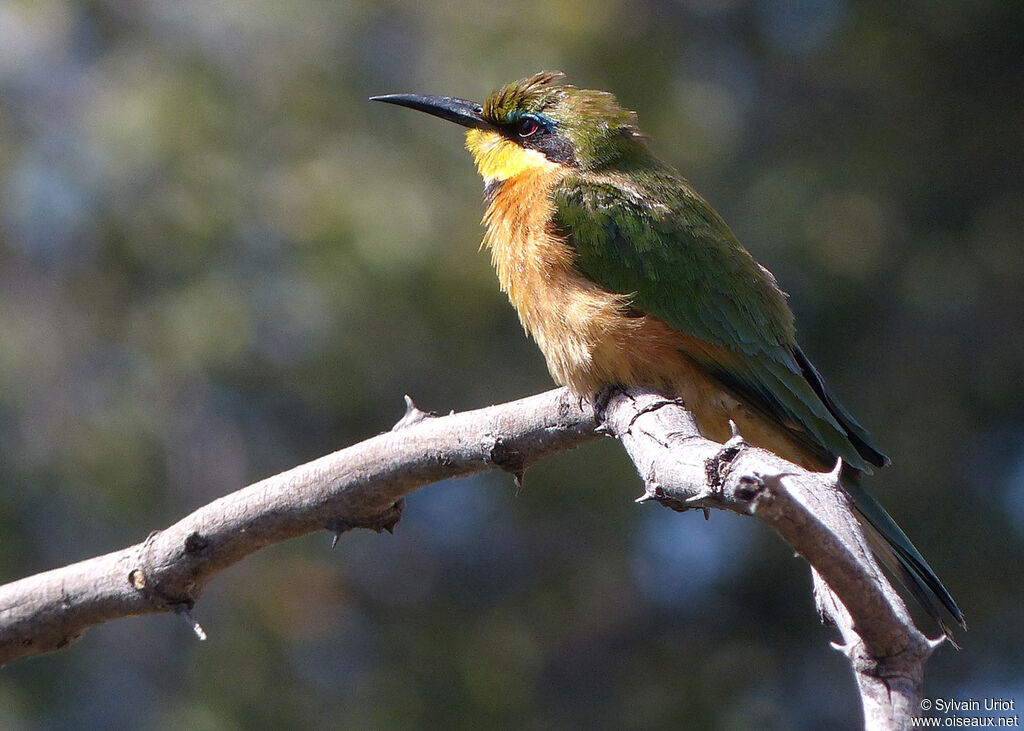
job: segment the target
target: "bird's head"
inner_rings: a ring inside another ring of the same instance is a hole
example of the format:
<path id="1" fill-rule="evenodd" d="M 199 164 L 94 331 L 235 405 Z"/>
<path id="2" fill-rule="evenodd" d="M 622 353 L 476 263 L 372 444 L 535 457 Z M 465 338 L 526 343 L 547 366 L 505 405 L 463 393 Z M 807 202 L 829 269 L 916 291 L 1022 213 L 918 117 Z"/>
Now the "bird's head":
<path id="1" fill-rule="evenodd" d="M 560 166 L 592 170 L 610 165 L 645 148 L 645 138 L 639 130 L 635 113 L 621 108 L 609 92 L 582 89 L 557 83 L 565 76 L 560 72 L 543 72 L 504 86 L 492 92 L 482 104 L 452 97 L 398 94 L 375 97 L 371 99 L 417 109 L 469 128 L 466 143 L 486 183 L 500 182 L 530 170 Z"/>

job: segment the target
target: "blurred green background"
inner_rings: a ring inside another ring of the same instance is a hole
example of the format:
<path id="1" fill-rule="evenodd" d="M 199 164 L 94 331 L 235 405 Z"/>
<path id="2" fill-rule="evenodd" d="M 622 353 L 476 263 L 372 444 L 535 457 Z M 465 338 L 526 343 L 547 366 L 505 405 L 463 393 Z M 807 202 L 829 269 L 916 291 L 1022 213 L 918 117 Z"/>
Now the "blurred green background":
<path id="1" fill-rule="evenodd" d="M 456 128 L 439 120 L 365 101 L 370 94 L 416 91 L 482 99 L 491 88 L 542 69 L 562 68 L 577 85 L 611 89 L 639 115 L 657 153 L 680 168 L 791 293 L 804 348 L 895 463 L 869 482 L 959 599 L 971 625 L 959 653 L 944 647 L 928 665 L 927 696 L 1024 698 L 1024 341 L 1024 61 L 1024 3 L 819 0 L 576 0 L 540 2 L 313 0 L 5 0 L 0 6 L 0 582 L 132 544 L 220 494 L 389 428 L 401 415 L 406 391 L 425 409 L 469 409 L 550 388 L 541 354 L 523 335 L 479 244 L 482 190 Z M 440 484 L 412 496 L 396 535 L 349 534 L 332 553 L 327 532 L 266 549 L 218 578 L 196 607 L 211 640 L 202 644 L 169 615 L 120 621 L 95 629 L 67 651 L 16 663 L 0 671 L 0 728 L 94 728 L 856 728 L 859 718 L 851 672 L 815 619 L 807 567 L 759 524 L 730 515 L 681 515 L 631 502 L 641 485 L 617 445 L 606 440 L 535 466 L 518 496 L 504 473 Z"/>

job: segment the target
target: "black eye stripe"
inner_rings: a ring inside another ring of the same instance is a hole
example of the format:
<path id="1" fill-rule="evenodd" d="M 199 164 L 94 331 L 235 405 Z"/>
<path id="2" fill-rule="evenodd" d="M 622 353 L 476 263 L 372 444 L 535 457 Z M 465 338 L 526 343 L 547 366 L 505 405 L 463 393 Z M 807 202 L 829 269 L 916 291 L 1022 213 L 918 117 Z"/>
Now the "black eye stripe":
<path id="1" fill-rule="evenodd" d="M 527 113 L 500 125 L 503 135 L 525 149 L 535 150 L 542 153 L 551 161 L 570 166 L 576 165 L 575 150 L 571 141 L 560 133 L 555 123 L 542 115 Z"/>

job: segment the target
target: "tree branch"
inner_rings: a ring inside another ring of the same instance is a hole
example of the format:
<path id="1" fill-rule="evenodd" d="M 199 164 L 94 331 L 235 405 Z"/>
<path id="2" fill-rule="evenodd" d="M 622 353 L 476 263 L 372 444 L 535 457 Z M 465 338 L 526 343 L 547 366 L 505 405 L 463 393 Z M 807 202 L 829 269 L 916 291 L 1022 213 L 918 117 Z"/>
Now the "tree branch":
<path id="1" fill-rule="evenodd" d="M 355 527 L 391 530 L 400 518 L 403 496 L 432 482 L 495 468 L 506 469 L 519 479 L 532 462 L 609 433 L 619 438 L 644 481 L 645 493 L 638 501 L 652 500 L 676 510 L 719 508 L 757 517 L 772 527 L 811 564 L 817 602 L 822 617 L 837 626 L 857 680 L 868 728 L 903 729 L 919 706 L 924 664 L 935 645 L 915 628 L 903 604 L 874 561 L 835 474 L 810 472 L 746 444 L 738 434 L 724 445 L 701 438 L 693 418 L 680 403 L 645 390 L 612 391 L 599 401 L 598 413 L 563 388 L 513 402 L 440 418 L 425 414 L 411 405 L 394 430 L 262 481 L 214 501 L 134 546 L 0 586 L 0 663 L 64 647 L 90 627 L 115 618 L 164 611 L 181 613 L 201 639 L 205 634 L 190 612 L 206 584 L 219 572 L 265 546 L 326 527 L 338 534 Z"/>
<path id="2" fill-rule="evenodd" d="M 264 480 L 209 503 L 162 531 L 154 531 L 145 541 L 127 548 L 0 586 L 0 665 L 19 657 L 63 648 L 89 627 L 115 618 L 165 611 L 177 611 L 193 623 L 190 612 L 206 584 L 221 571 L 263 547 L 324 528 L 340 533 L 356 526 L 391 530 L 400 517 L 402 496 L 444 478 L 464 476 L 497 467 L 519 474 L 532 462 L 597 437 L 592 409 L 563 388 L 502 405 L 433 419 L 411 405 L 396 429 Z"/>
<path id="3" fill-rule="evenodd" d="M 723 446 L 700 437 L 694 418 L 681 404 L 649 391 L 612 392 L 604 416 L 611 431 L 620 439 L 645 482 L 645 492 L 637 502 L 653 500 L 678 511 L 718 508 L 755 516 L 770 526 L 811 564 L 816 602 L 823 620 L 837 626 L 844 644 L 832 644 L 849 658 L 859 689 L 866 729 L 904 729 L 918 712 L 922 693 L 924 663 L 942 640 L 930 641 L 915 627 L 906 608 L 873 557 L 847 496 L 838 483 L 839 465 L 833 473 L 814 473 L 746 444 L 738 433 Z"/>

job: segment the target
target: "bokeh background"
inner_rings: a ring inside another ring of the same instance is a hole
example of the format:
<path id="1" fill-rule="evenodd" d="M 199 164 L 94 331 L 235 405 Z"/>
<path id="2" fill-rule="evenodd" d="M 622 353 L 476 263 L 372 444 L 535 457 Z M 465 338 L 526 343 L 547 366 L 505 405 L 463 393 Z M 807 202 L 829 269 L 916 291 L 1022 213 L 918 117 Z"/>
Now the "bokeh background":
<path id="1" fill-rule="evenodd" d="M 562 68 L 576 84 L 612 90 L 639 115 L 658 153 L 684 171 L 791 293 L 804 348 L 894 461 L 870 483 L 958 597 L 972 625 L 960 653 L 944 647 L 928 665 L 927 695 L 964 699 L 1003 695 L 1024 704 L 1024 287 L 1024 61 L 1024 3 L 824 0 L 529 0 L 520 3 L 351 0 L 5 0 L 0 6 L 0 582 L 132 544 L 220 494 L 389 428 L 401 415 L 406 391 L 425 409 L 469 409 L 550 388 L 541 355 L 523 335 L 479 245 L 482 190 L 456 128 L 436 119 L 365 101 L 370 94 L 412 91 L 481 99 L 494 86 L 547 68 Z M 504 473 L 434 485 L 412 496 L 396 535 L 348 534 L 332 553 L 327 532 L 269 548 L 219 577 L 196 607 L 211 640 L 201 644 L 172 616 L 131 619 L 94 629 L 67 651 L 16 663 L 0 671 L 0 728 L 182 728 L 856 728 L 858 713 L 851 673 L 814 617 L 807 567 L 757 522 L 717 513 L 709 520 L 632 503 L 640 484 L 617 445 L 606 440 L 535 466 L 518 495 Z"/>

